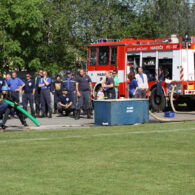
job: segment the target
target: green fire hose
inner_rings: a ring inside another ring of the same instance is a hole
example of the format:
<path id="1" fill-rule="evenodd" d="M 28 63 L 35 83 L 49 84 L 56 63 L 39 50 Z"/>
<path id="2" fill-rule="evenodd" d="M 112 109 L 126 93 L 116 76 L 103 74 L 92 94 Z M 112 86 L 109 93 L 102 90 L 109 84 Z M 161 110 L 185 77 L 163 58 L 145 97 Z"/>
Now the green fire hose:
<path id="1" fill-rule="evenodd" d="M 5 99 L 1 99 L 4 101 L 9 105 L 14 107 L 21 112 L 31 120 L 35 125 L 40 126 L 40 122 L 36 119 L 34 117 L 21 107 L 13 102 Z"/>

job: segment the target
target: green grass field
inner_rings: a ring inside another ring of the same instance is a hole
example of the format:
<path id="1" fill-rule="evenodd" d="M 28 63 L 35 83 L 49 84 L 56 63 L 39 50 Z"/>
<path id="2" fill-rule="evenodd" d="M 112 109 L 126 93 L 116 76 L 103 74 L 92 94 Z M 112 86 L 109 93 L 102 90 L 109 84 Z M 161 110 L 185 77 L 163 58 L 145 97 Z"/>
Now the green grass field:
<path id="1" fill-rule="evenodd" d="M 159 124 L 148 124 L 133 126 L 103 127 L 99 127 L 71 130 L 45 131 L 29 131 L 0 133 L 0 194 L 19 194 L 32 195 L 47 194 L 111 194 L 121 195 L 132 194 L 172 194 L 176 195 L 195 194 L 195 122 L 187 122 L 185 123 Z"/>

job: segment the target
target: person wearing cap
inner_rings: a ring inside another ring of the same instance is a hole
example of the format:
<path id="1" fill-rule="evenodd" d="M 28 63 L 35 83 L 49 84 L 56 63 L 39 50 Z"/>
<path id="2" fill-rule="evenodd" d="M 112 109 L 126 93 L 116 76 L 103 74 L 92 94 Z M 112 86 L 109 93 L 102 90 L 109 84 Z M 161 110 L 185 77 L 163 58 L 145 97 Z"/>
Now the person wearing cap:
<path id="1" fill-rule="evenodd" d="M 10 88 L 10 92 L 11 90 L 12 96 L 16 97 L 15 98 L 15 100 L 18 104 L 19 102 L 19 93 L 21 89 L 22 91 L 22 89 L 25 85 L 23 81 L 19 78 L 17 76 L 16 72 L 12 72 L 12 76 L 7 82 L 7 84 Z"/>
<path id="2" fill-rule="evenodd" d="M 57 112 L 57 106 L 59 97 L 62 93 L 63 83 L 61 79 L 61 77 L 62 76 L 58 75 L 57 74 L 56 79 L 53 83 L 52 81 L 52 87 L 51 85 L 52 92 L 54 96 L 54 114 L 58 113 Z"/>
<path id="3" fill-rule="evenodd" d="M 22 124 L 22 125 L 27 126 L 28 126 L 25 119 L 23 114 L 14 107 L 13 107 L 9 105 L 8 105 L 5 111 L 4 110 L 4 114 L 2 122 L 2 129 L 5 129 L 6 128 L 5 125 L 9 117 L 9 113 L 10 115 L 12 108 L 14 111 L 15 113 L 16 111 L 16 114 L 20 120 Z M 16 97 L 15 97 L 11 91 L 10 92 L 8 86 L 3 86 L 2 89 L 2 98 L 5 99 L 6 99 L 13 102 L 17 105 L 18 104 L 17 101 Z"/>
<path id="4" fill-rule="evenodd" d="M 34 103 L 35 87 L 35 82 L 31 79 L 31 75 L 28 73 L 26 73 L 26 80 L 24 81 L 25 85 L 22 91 L 22 101 L 23 107 L 26 111 L 27 110 L 27 106 L 29 102 L 31 110 L 31 115 L 35 117 Z"/>
<path id="5" fill-rule="evenodd" d="M 41 89 L 41 108 L 42 114 L 41 116 L 42 118 L 46 117 L 46 109 L 48 109 L 49 114 L 49 118 L 52 118 L 52 113 L 51 102 L 51 98 L 50 91 L 52 80 L 47 76 L 47 72 L 45 71 L 43 71 L 43 76 L 39 81 L 39 86 Z"/>
<path id="6" fill-rule="evenodd" d="M 72 99 L 68 92 L 69 91 L 65 88 L 63 88 L 62 91 L 62 95 L 59 96 L 58 101 L 57 108 L 58 106 L 58 111 L 62 116 L 64 111 L 66 114 L 67 117 L 72 111 Z"/>
<path id="7" fill-rule="evenodd" d="M 76 120 L 80 119 L 80 110 L 82 109 L 86 111 L 87 113 L 87 118 L 91 119 L 91 114 L 90 105 L 91 99 L 90 99 L 93 94 L 93 90 L 91 78 L 86 74 L 85 70 L 81 69 L 80 72 L 79 76 L 77 76 L 76 81 L 76 88 L 78 99 L 78 103 L 76 107 L 76 113 L 75 118 Z"/>
<path id="8" fill-rule="evenodd" d="M 67 71 L 67 76 L 65 80 L 64 81 L 64 86 L 68 91 L 68 92 L 70 95 L 72 99 L 72 103 L 73 115 L 75 115 L 76 102 L 77 98 L 76 87 L 76 83 L 75 79 L 74 79 L 71 71 Z"/>

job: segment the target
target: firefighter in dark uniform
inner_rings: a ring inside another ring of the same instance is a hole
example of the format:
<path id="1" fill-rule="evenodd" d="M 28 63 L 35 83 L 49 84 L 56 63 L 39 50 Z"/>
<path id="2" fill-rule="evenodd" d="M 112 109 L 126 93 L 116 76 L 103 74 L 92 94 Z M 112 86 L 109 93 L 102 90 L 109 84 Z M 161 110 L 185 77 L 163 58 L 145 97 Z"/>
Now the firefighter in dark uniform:
<path id="1" fill-rule="evenodd" d="M 65 87 L 62 91 L 62 93 L 59 97 L 58 102 L 58 111 L 62 116 L 64 111 L 65 112 L 67 117 L 72 111 L 72 98 L 68 92 L 68 91 Z"/>
<path id="2" fill-rule="evenodd" d="M 20 120 L 22 124 L 22 125 L 27 126 L 28 126 L 25 119 L 23 114 L 14 107 L 13 107 L 9 105 L 8 106 L 5 111 L 4 114 L 2 122 L 2 129 L 5 129 L 5 125 L 9 117 L 9 113 L 10 114 L 12 109 L 15 110 L 13 111 L 17 113 L 16 114 Z M 2 98 L 5 99 L 6 99 L 15 103 L 15 105 L 18 105 L 17 100 L 17 99 L 9 89 L 8 86 L 3 86 L 2 89 Z"/>
<path id="3" fill-rule="evenodd" d="M 87 75 L 83 69 L 80 70 L 80 74 L 76 79 L 76 88 L 78 99 L 78 103 L 76 109 L 76 114 L 75 119 L 80 119 L 80 112 L 81 108 L 85 110 L 86 110 L 87 114 L 87 118 L 91 118 L 90 107 L 90 103 L 91 99 L 90 99 L 93 93 L 92 83 L 91 78 Z"/>
<path id="4" fill-rule="evenodd" d="M 23 107 L 26 111 L 27 109 L 28 102 L 29 102 L 31 110 L 31 115 L 35 117 L 34 104 L 33 106 L 34 102 L 35 87 L 35 83 L 32 79 L 31 81 L 31 76 L 28 72 L 26 75 L 26 80 L 24 81 L 25 85 L 23 89 L 23 94 L 22 99 Z"/>
<path id="5" fill-rule="evenodd" d="M 51 83 L 52 82 L 51 78 L 47 77 L 47 72 L 45 71 L 43 71 L 43 76 L 39 81 L 39 87 L 41 87 L 41 106 L 42 116 L 40 117 L 44 118 L 46 115 L 46 109 L 48 109 L 49 114 L 49 118 L 52 118 L 52 114 L 51 101 L 51 97 L 50 93 Z"/>
<path id="6" fill-rule="evenodd" d="M 38 74 L 35 78 L 34 80 L 35 84 L 35 97 L 34 95 L 35 100 L 35 104 L 36 116 L 38 117 L 40 116 L 41 104 L 41 96 L 40 98 L 41 94 L 40 96 L 41 92 L 41 87 L 39 87 L 39 82 L 42 77 L 43 72 L 41 69 Z"/>
<path id="7" fill-rule="evenodd" d="M 64 81 L 64 89 L 65 87 L 68 91 L 68 92 L 72 99 L 72 103 L 73 115 L 75 115 L 76 104 L 77 98 L 76 86 L 76 82 L 72 75 L 71 71 L 67 71 L 67 77 Z"/>
<path id="8" fill-rule="evenodd" d="M 57 112 L 57 106 L 59 97 L 62 93 L 63 83 L 61 80 L 61 76 L 59 74 L 58 76 L 57 74 L 56 79 L 52 84 L 51 89 L 52 87 L 52 92 L 54 95 L 54 114 L 58 113 Z"/>

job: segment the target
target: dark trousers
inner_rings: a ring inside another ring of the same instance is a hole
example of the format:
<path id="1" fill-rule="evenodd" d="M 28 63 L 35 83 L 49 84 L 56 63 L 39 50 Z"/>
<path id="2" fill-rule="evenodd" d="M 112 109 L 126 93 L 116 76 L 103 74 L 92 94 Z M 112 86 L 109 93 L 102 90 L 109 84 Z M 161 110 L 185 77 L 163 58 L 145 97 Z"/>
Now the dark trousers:
<path id="1" fill-rule="evenodd" d="M 105 91 L 105 97 L 107 97 L 107 99 L 115 99 L 116 98 L 116 94 L 114 93 L 110 93 L 109 91 Z"/>
<path id="2" fill-rule="evenodd" d="M 5 125 L 8 119 L 9 115 L 10 114 L 12 109 L 15 109 L 13 110 L 17 113 L 16 114 L 20 120 L 23 125 L 25 121 L 23 114 L 19 111 L 16 109 L 9 107 L 8 107 L 5 112 L 3 117 L 2 124 L 3 125 Z"/>
<path id="3" fill-rule="evenodd" d="M 22 97 L 22 99 L 23 107 L 26 111 L 27 109 L 28 102 L 30 104 L 31 112 L 32 115 L 36 114 L 35 113 L 33 104 L 34 102 L 34 98 L 33 94 L 26 94 L 24 93 Z"/>
<path id="4" fill-rule="evenodd" d="M 77 95 L 76 91 L 72 91 L 74 92 L 69 92 L 71 97 L 72 97 L 72 107 L 71 105 L 72 109 L 76 109 L 77 97 Z"/>
<path id="5" fill-rule="evenodd" d="M 41 110 L 44 115 L 46 112 L 46 106 L 47 108 L 49 113 L 53 112 L 52 111 L 51 106 L 51 100 L 50 89 L 41 89 Z"/>
<path id="6" fill-rule="evenodd" d="M 59 98 L 60 94 L 59 94 L 55 92 L 54 93 L 54 111 L 57 111 L 57 105 Z"/>
<path id="7" fill-rule="evenodd" d="M 4 101 L 3 100 L 0 104 L 0 119 L 5 112 L 8 107 L 8 104 Z"/>
<path id="8" fill-rule="evenodd" d="M 58 112 L 62 114 L 64 110 L 66 113 L 66 115 L 69 115 L 71 111 L 72 112 L 73 111 L 71 107 L 70 107 L 67 109 L 59 105 L 57 105 L 58 111 Z"/>
<path id="9" fill-rule="evenodd" d="M 83 109 L 86 110 L 90 109 L 91 102 L 90 95 L 90 91 L 79 91 L 81 95 L 82 96 L 78 97 L 77 110 Z"/>
<path id="10" fill-rule="evenodd" d="M 146 98 L 146 89 L 138 89 L 137 92 L 136 98 Z"/>
<path id="11" fill-rule="evenodd" d="M 19 103 L 19 92 L 12 91 L 11 93 L 16 102 Z"/>
<path id="12" fill-rule="evenodd" d="M 36 114 L 39 114 L 41 109 L 41 97 L 40 93 L 36 92 L 35 95 L 35 104 Z"/>

